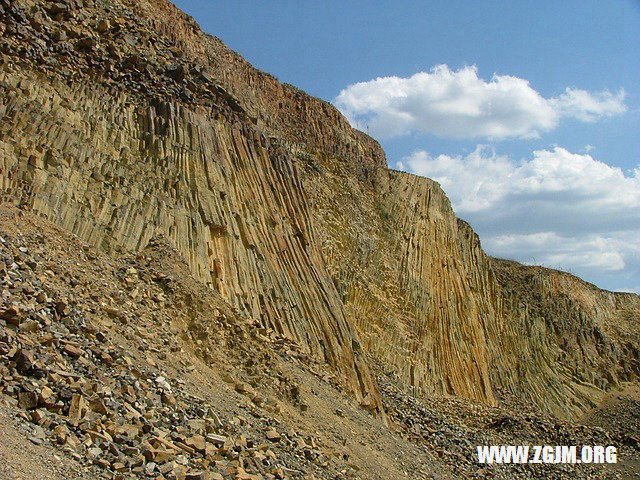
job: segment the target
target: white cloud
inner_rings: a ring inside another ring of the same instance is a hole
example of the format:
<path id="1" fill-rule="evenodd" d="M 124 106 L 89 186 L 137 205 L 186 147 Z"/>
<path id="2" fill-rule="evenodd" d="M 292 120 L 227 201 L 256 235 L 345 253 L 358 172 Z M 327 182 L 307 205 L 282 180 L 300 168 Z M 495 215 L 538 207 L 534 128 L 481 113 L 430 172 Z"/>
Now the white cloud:
<path id="1" fill-rule="evenodd" d="M 607 92 L 591 93 L 584 90 L 568 88 L 559 97 L 546 99 L 530 86 L 528 81 L 517 77 L 495 74 L 488 82 L 479 77 L 476 66 L 465 67 L 453 72 L 447 65 L 438 65 L 429 72 L 420 72 L 408 78 L 384 77 L 369 81 L 353 84 L 341 91 L 333 101 L 351 123 L 362 129 L 367 129 L 375 136 L 387 138 L 412 132 L 419 132 L 454 138 L 536 138 L 542 132 L 551 130 L 557 126 L 561 117 L 572 117 L 582 121 L 593 121 L 598 118 L 620 114 L 626 110 L 624 103 L 624 90 L 614 94 Z"/>
<path id="2" fill-rule="evenodd" d="M 589 122 L 593 122 L 602 116 L 606 117 L 624 113 L 626 110 L 624 103 L 625 92 L 621 90 L 615 95 L 607 91 L 592 94 L 584 90 L 567 88 L 565 93 L 556 98 L 549 99 L 549 102 L 558 113 L 563 116 L 574 117 L 582 121 Z"/>
<path id="3" fill-rule="evenodd" d="M 622 271 L 625 267 L 625 263 L 622 245 L 614 238 L 608 238 L 597 235 L 590 235 L 573 237 L 569 236 L 562 236 L 554 232 L 542 232 L 531 234 L 512 234 L 500 235 L 490 238 L 486 245 L 489 249 L 502 252 L 506 256 L 516 256 L 522 258 L 524 263 L 533 264 L 544 264 L 568 270 L 576 267 L 614 272 Z"/>
<path id="4" fill-rule="evenodd" d="M 510 160 L 506 157 L 496 155 L 494 150 L 489 147 L 480 145 L 475 151 L 465 157 L 444 155 L 433 157 L 425 151 L 418 151 L 397 164 L 397 168 L 406 170 L 419 175 L 431 178 L 439 182 L 447 193 L 456 211 L 461 214 L 490 209 L 498 201 L 508 193 L 508 185 L 505 185 L 513 174 L 515 167 Z"/>
<path id="5" fill-rule="evenodd" d="M 467 156 L 431 155 L 424 151 L 418 151 L 402 160 L 402 169 L 438 180 L 450 198 L 457 213 L 471 222 L 480 235 L 486 249 L 493 255 L 517 259 L 526 263 L 536 263 L 571 271 L 587 278 L 594 278 L 616 271 L 633 284 L 640 279 L 640 167 L 627 177 L 620 168 L 612 167 L 586 154 L 575 154 L 561 147 L 533 152 L 532 158 L 517 163 L 506 156 L 499 155 L 490 147 L 480 145 Z"/>

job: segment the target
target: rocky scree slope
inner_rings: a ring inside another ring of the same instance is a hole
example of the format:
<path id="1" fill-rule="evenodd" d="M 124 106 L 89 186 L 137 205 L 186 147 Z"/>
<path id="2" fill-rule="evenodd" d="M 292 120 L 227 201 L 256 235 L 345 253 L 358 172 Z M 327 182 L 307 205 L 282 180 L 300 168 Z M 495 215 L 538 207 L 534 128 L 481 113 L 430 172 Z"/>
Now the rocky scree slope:
<path id="1" fill-rule="evenodd" d="M 640 417 L 640 395 L 632 388 L 610 395 L 605 407 L 590 412 L 583 426 L 560 422 L 526 406 L 515 396 L 505 398 L 506 409 L 435 396 L 423 401 L 399 390 L 390 375 L 374 365 L 390 424 L 388 428 L 340 392 L 336 376 L 326 364 L 314 362 L 297 343 L 231 310 L 222 297 L 193 278 L 186 264 L 164 238 L 154 238 L 143 251 L 114 257 L 83 243 L 70 234 L 31 213 L 0 205 L 0 283 L 3 303 L 0 314 L 0 475 L 9 480 L 21 478 L 47 479 L 140 478 L 199 480 L 440 479 L 475 478 L 628 479 L 640 461 L 639 439 L 629 427 Z M 618 465 L 477 465 L 474 445 L 511 444 L 613 444 L 618 446 Z"/>
<path id="2" fill-rule="evenodd" d="M 88 468 L 73 473 L 88 478 L 158 478 L 200 480 L 231 478 L 238 480 L 278 479 L 353 478 L 356 471 L 366 471 L 361 478 L 375 478 L 374 472 L 386 472 L 398 478 L 404 475 L 392 459 L 401 456 L 400 449 L 416 450 L 410 443 L 395 445 L 393 450 L 377 445 L 379 455 L 369 451 L 376 443 L 369 435 L 384 436 L 385 427 L 363 410 L 355 411 L 351 419 L 338 422 L 341 428 L 329 428 L 344 411 L 354 410 L 337 394 L 335 375 L 307 359 L 300 347 L 278 334 L 234 313 L 216 293 L 207 295 L 206 287 L 192 278 L 186 265 L 162 237 L 155 239 L 139 254 L 115 259 L 93 249 L 45 221 L 16 210 L 0 206 L 0 278 L 4 306 L 0 311 L 0 406 L 17 413 L 17 426 L 33 444 L 56 448 Z M 20 462 L 6 462 L 7 475 L 24 474 L 35 460 L 26 449 Z M 14 445 L 1 443 L 0 458 L 15 458 Z M 344 440 L 354 428 L 368 446 L 353 447 L 359 440 Z M 425 463 L 431 463 L 433 457 L 414 452 Z M 308 420 L 320 415 L 325 421 Z"/>
<path id="3" fill-rule="evenodd" d="M 143 250 L 154 236 L 163 235 L 187 263 L 192 274 L 240 314 L 300 344 L 306 354 L 333 367 L 342 386 L 365 408 L 382 416 L 384 408 L 367 356 L 391 371 L 398 385 L 418 395 L 448 394 L 492 405 L 512 393 L 562 418 L 577 418 L 620 382 L 638 380 L 638 296 L 603 292 L 567 275 L 487 259 L 472 228 L 457 219 L 439 185 L 430 180 L 388 170 L 379 144 L 351 127 L 335 108 L 255 69 L 215 38 L 202 33 L 194 21 L 165 0 L 119 1 L 70 0 L 66 1 L 0 0 L 0 53 L 0 187 L 3 200 L 40 214 L 89 243 L 110 252 Z"/>

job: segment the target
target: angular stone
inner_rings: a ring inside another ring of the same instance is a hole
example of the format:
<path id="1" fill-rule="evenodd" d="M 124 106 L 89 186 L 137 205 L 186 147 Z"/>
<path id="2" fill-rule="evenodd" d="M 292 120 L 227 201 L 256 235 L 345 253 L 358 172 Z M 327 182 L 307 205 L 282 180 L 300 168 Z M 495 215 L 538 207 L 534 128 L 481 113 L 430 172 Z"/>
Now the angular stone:
<path id="1" fill-rule="evenodd" d="M 98 399 L 94 399 L 96 400 L 91 400 L 89 403 L 89 408 L 93 411 L 102 415 L 107 415 L 110 413 L 108 409 L 103 401 Z"/>
<path id="2" fill-rule="evenodd" d="M 159 472 L 165 476 L 174 471 L 172 470 L 177 466 L 176 462 L 172 461 L 169 461 L 158 467 Z"/>
<path id="3" fill-rule="evenodd" d="M 239 467 L 238 466 L 236 476 L 236 480 L 259 480 L 259 477 L 256 475 L 250 474 L 246 472 L 243 468 Z"/>
<path id="4" fill-rule="evenodd" d="M 14 305 L 4 309 L 0 315 L 0 317 L 4 320 L 9 324 L 17 326 L 22 322 L 23 314 L 19 307 Z"/>
<path id="5" fill-rule="evenodd" d="M 157 464 L 154 462 L 149 462 L 145 465 L 144 470 L 144 471 L 147 476 L 151 476 L 153 474 L 157 467 Z"/>
<path id="6" fill-rule="evenodd" d="M 204 452 L 206 448 L 206 441 L 204 436 L 200 435 L 196 435 L 187 438 L 184 443 L 189 446 L 198 451 Z"/>
<path id="7" fill-rule="evenodd" d="M 20 392 L 18 396 L 18 406 L 23 409 L 30 410 L 37 408 L 38 402 L 38 396 L 35 392 L 31 392 L 27 391 L 28 392 Z"/>
<path id="8" fill-rule="evenodd" d="M 56 302 L 55 307 L 55 311 L 61 316 L 65 316 L 69 314 L 69 306 L 67 302 L 63 300 L 60 300 Z"/>
<path id="9" fill-rule="evenodd" d="M 47 386 L 43 386 L 40 392 L 39 398 L 38 400 L 39 404 L 47 408 L 51 407 L 55 405 L 55 394 L 52 389 Z"/>
<path id="10" fill-rule="evenodd" d="M 69 409 L 68 418 L 69 423 L 74 426 L 78 426 L 83 417 L 84 413 L 85 405 L 84 397 L 80 394 L 73 394 L 72 397 Z"/>
<path id="11" fill-rule="evenodd" d="M 50 333 L 45 333 L 45 334 L 38 338 L 38 343 L 45 346 L 50 346 L 53 344 L 54 336 Z"/>
<path id="12" fill-rule="evenodd" d="M 167 405 L 173 408 L 176 404 L 176 400 L 175 396 L 172 395 L 164 391 L 163 391 L 161 395 L 162 402 Z"/>
<path id="13" fill-rule="evenodd" d="M 64 443 L 66 439 L 69 432 L 68 428 L 64 425 L 58 425 L 54 430 L 54 434 L 57 442 L 60 443 Z"/>
<path id="14" fill-rule="evenodd" d="M 65 3 L 61 2 L 57 2 L 49 5 L 48 10 L 49 8 L 49 13 L 53 16 L 55 16 L 62 13 L 67 13 L 65 12 L 69 11 L 69 6 Z"/>
<path id="15" fill-rule="evenodd" d="M 32 351 L 23 349 L 20 349 L 16 354 L 14 358 L 16 363 L 16 367 L 17 371 L 23 374 L 29 373 L 35 366 L 35 360 Z"/>
<path id="16" fill-rule="evenodd" d="M 108 19 L 101 19 L 97 26 L 97 31 L 100 33 L 106 33 L 111 27 L 110 23 Z"/>
<path id="17" fill-rule="evenodd" d="M 96 46 L 96 41 L 94 38 L 90 37 L 86 37 L 81 39 L 76 42 L 76 49 L 83 51 L 88 52 L 92 51 Z"/>
<path id="18" fill-rule="evenodd" d="M 266 433 L 266 435 L 267 439 L 273 442 L 278 442 L 281 440 L 281 436 L 277 431 L 273 430 L 268 430 Z"/>
<path id="19" fill-rule="evenodd" d="M 203 472 L 188 472 L 186 475 L 186 480 L 208 480 L 213 477 L 207 475 L 207 473 Z"/>
<path id="20" fill-rule="evenodd" d="M 37 332 L 40 328 L 40 324 L 37 321 L 33 320 L 27 320 L 23 322 L 22 322 L 19 327 L 20 332 L 27 333 L 33 333 Z"/>
<path id="21" fill-rule="evenodd" d="M 34 410 L 31 414 L 31 418 L 33 422 L 39 425 L 43 424 L 47 418 L 47 414 L 46 410 L 40 409 L 36 409 L 38 410 Z"/>
<path id="22" fill-rule="evenodd" d="M 211 443 L 218 446 L 221 446 L 225 444 L 227 440 L 227 437 L 221 435 L 213 434 L 207 434 L 206 436 L 206 440 Z"/>
<path id="23" fill-rule="evenodd" d="M 84 356 L 85 352 L 81 349 L 71 344 L 65 344 L 63 350 L 65 353 L 75 358 L 78 358 Z"/>

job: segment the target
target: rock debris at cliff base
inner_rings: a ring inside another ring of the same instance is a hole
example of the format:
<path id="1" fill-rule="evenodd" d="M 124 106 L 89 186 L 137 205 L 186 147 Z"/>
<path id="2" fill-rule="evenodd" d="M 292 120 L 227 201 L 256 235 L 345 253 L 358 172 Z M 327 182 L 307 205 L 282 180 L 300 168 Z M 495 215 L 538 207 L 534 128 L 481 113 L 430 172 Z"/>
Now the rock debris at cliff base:
<path id="1" fill-rule="evenodd" d="M 207 289 L 190 275 L 187 266 L 161 237 L 137 255 L 107 256 L 30 213 L 0 206 L 0 271 L 3 294 L 0 337 L 0 409 L 9 420 L 4 428 L 14 429 L 31 444 L 52 449 L 86 478 L 297 479 L 454 478 L 540 478 L 575 478 L 576 470 L 597 478 L 621 478 L 611 466 L 525 466 L 477 466 L 475 458 L 475 444 L 542 442 L 546 444 L 618 444 L 622 470 L 627 460 L 638 459 L 638 437 L 615 420 L 593 428 L 559 422 L 516 402 L 510 409 L 488 407 L 439 397 L 421 401 L 398 389 L 380 367 L 377 379 L 390 420 L 389 429 L 336 389 L 340 387 L 330 369 L 309 359 L 297 344 L 234 313 L 216 295 L 202 295 Z M 625 412 L 637 421 L 640 404 L 637 397 L 628 397 Z M 11 458 L 12 445 L 3 443 L 0 447 L 2 457 Z M 26 471 L 8 470 L 17 476 Z M 605 411 L 592 416 L 602 419 Z"/>
<path id="2" fill-rule="evenodd" d="M 137 255 L 110 257 L 80 242 L 33 215 L 6 206 L 0 209 L 0 244 L 3 294 L 0 377 L 2 409 L 15 417 L 15 426 L 32 444 L 48 446 L 83 465 L 86 478 L 160 478 L 292 478 L 460 478 L 475 474 L 480 478 L 537 478 L 528 466 L 481 469 L 474 463 L 475 445 L 534 441 L 552 444 L 576 443 L 620 445 L 622 465 L 626 458 L 637 458 L 638 437 L 615 422 L 592 428 L 562 424 L 514 404 L 510 410 L 473 405 L 451 399 L 418 400 L 398 390 L 381 370 L 378 379 L 391 423 L 389 430 L 338 392 L 334 374 L 323 365 L 312 362 L 296 344 L 231 312 L 218 297 L 202 295 L 206 288 L 190 276 L 186 265 L 162 238 Z M 572 478 L 570 466 L 547 466 L 548 478 Z M 591 467 L 592 478 L 617 478 L 609 469 Z M 634 418 L 639 418 L 637 397 L 625 410 Z M 381 469 L 398 477 L 381 476 Z"/>

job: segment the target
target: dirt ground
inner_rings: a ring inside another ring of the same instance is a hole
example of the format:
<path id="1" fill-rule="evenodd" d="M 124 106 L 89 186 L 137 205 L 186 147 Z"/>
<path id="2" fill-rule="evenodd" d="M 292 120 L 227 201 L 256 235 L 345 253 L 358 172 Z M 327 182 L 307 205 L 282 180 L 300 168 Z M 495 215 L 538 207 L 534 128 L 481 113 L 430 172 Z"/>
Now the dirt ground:
<path id="1" fill-rule="evenodd" d="M 46 445 L 36 445 L 29 440 L 23 424 L 17 422 L 10 408 L 0 402 L 0 477 L 4 480 L 53 480 L 90 479 L 95 478 L 86 467 L 64 454 Z"/>

